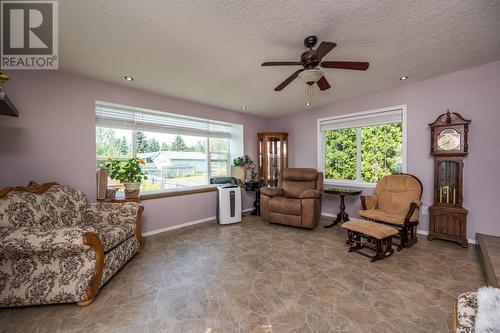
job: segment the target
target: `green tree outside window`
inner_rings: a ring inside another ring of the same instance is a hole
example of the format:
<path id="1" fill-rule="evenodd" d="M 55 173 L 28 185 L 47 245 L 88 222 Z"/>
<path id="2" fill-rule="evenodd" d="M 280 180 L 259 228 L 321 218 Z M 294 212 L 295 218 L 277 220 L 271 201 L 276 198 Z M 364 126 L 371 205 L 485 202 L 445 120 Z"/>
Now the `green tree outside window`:
<path id="1" fill-rule="evenodd" d="M 325 131 L 325 175 L 327 179 L 344 180 L 358 180 L 363 182 L 374 183 L 378 182 L 383 176 L 402 172 L 402 148 L 403 146 L 402 123 L 387 124 L 371 126 L 360 128 L 361 144 L 360 150 L 361 154 L 361 165 L 357 166 L 357 142 L 358 128 L 353 128 Z M 361 179 L 357 179 L 358 167 L 360 168 Z"/>
<path id="2" fill-rule="evenodd" d="M 327 179 L 350 180 L 355 180 L 357 172 L 356 166 L 357 164 L 356 153 L 356 129 L 350 127 L 349 129 L 329 130 L 325 132 L 325 174 Z"/>

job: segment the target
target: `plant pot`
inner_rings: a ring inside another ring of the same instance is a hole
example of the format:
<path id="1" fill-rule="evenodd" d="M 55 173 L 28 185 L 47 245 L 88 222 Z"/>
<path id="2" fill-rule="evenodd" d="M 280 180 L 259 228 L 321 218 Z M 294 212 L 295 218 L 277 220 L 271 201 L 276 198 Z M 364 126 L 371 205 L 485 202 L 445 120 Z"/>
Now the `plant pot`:
<path id="1" fill-rule="evenodd" d="M 105 197 L 109 199 L 115 199 L 116 197 L 116 195 L 117 189 L 108 189 L 110 188 L 106 189 L 106 192 Z"/>
<path id="2" fill-rule="evenodd" d="M 125 198 L 138 198 L 139 196 L 141 182 L 134 182 L 132 183 L 123 183 L 123 184 L 125 187 Z"/>
<path id="3" fill-rule="evenodd" d="M 231 176 L 236 178 L 238 180 L 239 184 L 243 184 L 245 180 L 246 176 L 246 168 L 242 166 L 241 167 L 231 166 Z"/>

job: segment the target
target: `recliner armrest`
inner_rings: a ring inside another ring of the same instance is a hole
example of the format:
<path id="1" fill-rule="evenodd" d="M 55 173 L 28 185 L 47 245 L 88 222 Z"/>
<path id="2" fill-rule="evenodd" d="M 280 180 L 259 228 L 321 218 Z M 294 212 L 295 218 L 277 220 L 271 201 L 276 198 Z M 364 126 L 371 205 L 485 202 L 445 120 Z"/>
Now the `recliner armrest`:
<path id="1" fill-rule="evenodd" d="M 272 197 L 279 196 L 283 196 L 283 191 L 281 188 L 273 187 L 265 187 L 260 190 L 261 195 L 266 195 Z"/>
<path id="2" fill-rule="evenodd" d="M 300 199 L 318 199 L 322 197 L 322 191 L 314 190 L 307 190 L 301 194 Z"/>
<path id="3" fill-rule="evenodd" d="M 377 205 L 378 199 L 378 197 L 374 195 L 361 195 L 360 197 L 362 204 L 363 211 L 364 210 L 371 209 L 375 209 Z"/>

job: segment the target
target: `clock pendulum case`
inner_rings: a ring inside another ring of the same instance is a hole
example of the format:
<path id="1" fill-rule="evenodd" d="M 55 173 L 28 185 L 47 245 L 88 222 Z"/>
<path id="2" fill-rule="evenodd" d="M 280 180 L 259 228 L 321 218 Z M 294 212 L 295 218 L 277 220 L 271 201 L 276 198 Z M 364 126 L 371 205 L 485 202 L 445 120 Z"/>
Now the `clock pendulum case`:
<path id="1" fill-rule="evenodd" d="M 468 132 L 471 121 L 463 118 L 460 114 L 447 112 L 441 115 L 430 125 L 431 131 L 431 154 L 434 158 L 434 203 L 429 209 L 430 221 L 428 240 L 441 239 L 453 241 L 464 247 L 468 247 L 467 234 L 467 209 L 462 207 L 463 197 L 463 159 L 468 153 Z"/>

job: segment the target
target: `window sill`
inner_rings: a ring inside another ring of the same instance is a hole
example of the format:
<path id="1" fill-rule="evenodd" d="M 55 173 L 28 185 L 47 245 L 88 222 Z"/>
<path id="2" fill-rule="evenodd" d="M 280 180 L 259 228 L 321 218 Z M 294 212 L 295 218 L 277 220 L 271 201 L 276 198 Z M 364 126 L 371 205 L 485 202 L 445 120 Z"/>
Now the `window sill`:
<path id="1" fill-rule="evenodd" d="M 144 192 L 140 194 L 139 201 L 142 201 L 155 199 L 171 197 L 187 195 L 217 191 L 217 185 L 203 185 L 199 186 L 179 189 L 173 189 L 156 191 Z M 121 195 L 117 195 L 115 199 L 119 201 L 125 200 L 123 192 Z"/>
<path id="2" fill-rule="evenodd" d="M 147 192 L 140 194 L 140 200 L 149 200 L 153 199 L 171 197 L 187 195 L 217 191 L 217 185 L 204 185 L 200 186 L 178 189 L 165 190 L 161 191 Z"/>
<path id="3" fill-rule="evenodd" d="M 347 181 L 329 180 L 325 180 L 324 183 L 326 185 L 336 186 L 347 187 L 367 188 L 375 188 L 377 184 L 375 183 L 358 182 L 354 181 Z"/>

